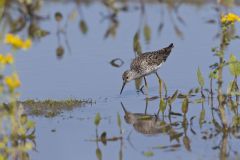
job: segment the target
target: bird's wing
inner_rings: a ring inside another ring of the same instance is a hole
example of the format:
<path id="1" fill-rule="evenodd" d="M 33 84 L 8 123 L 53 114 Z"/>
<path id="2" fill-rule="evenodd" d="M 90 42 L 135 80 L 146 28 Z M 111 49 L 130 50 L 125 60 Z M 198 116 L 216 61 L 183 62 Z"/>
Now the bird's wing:
<path id="1" fill-rule="evenodd" d="M 146 67 L 149 66 L 153 67 L 154 68 L 158 66 L 163 62 L 165 62 L 167 56 L 166 56 L 163 54 L 159 55 L 158 53 L 146 52 L 148 53 L 145 53 L 134 59 L 131 64 L 131 69 L 136 70 L 136 71 L 139 70 L 146 70 Z"/>
<path id="2" fill-rule="evenodd" d="M 149 52 L 151 53 L 144 53 L 148 56 L 147 59 L 148 59 L 147 64 L 150 66 L 154 66 L 152 67 L 159 66 L 163 61 L 164 63 L 167 57 L 165 54 L 153 53 Z"/>
<path id="3" fill-rule="evenodd" d="M 134 59 L 133 60 L 130 67 L 131 70 L 134 70 L 138 72 L 141 72 L 145 70 L 145 67 L 147 64 L 146 58 L 143 57 L 146 55 L 143 54 Z"/>
<path id="4" fill-rule="evenodd" d="M 147 52 L 142 54 L 133 60 L 130 67 L 131 69 L 141 73 L 146 72 L 150 72 L 154 70 L 158 69 L 161 64 L 166 61 L 167 58 L 171 52 L 171 49 L 174 47 L 172 43 L 169 46 L 156 51 L 151 52 Z"/>

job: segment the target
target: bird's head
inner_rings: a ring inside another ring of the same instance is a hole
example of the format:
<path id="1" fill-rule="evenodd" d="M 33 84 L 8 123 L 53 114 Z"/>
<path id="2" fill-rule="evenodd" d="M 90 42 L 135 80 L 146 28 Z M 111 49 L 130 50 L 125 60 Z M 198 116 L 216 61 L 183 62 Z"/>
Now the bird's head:
<path id="1" fill-rule="evenodd" d="M 134 72 L 130 70 L 126 70 L 123 74 L 122 76 L 123 82 L 122 88 L 120 94 L 121 94 L 126 84 L 127 83 L 132 80 L 136 78 L 136 76 L 135 72 Z"/>
<path id="2" fill-rule="evenodd" d="M 122 77 L 123 81 L 127 83 L 128 82 L 134 79 L 135 79 L 135 75 L 133 71 L 129 70 L 127 70 L 123 73 Z"/>

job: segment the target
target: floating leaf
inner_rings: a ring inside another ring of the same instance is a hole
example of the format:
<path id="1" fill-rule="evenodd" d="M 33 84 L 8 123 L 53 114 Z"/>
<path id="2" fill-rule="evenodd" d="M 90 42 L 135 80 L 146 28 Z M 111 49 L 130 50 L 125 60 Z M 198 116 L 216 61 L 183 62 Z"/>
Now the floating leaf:
<path id="1" fill-rule="evenodd" d="M 63 46 L 59 46 L 56 50 L 56 54 L 57 58 L 61 59 L 63 57 L 64 53 L 64 47 Z"/>
<path id="2" fill-rule="evenodd" d="M 98 159 L 98 160 L 102 160 L 102 153 L 100 149 L 98 147 L 96 150 L 96 155 Z"/>
<path id="3" fill-rule="evenodd" d="M 209 66 L 211 69 L 215 69 L 219 67 L 219 64 L 217 62 Z"/>
<path id="4" fill-rule="evenodd" d="M 216 129 L 221 130 L 222 130 L 222 128 L 220 124 L 214 119 L 212 119 L 212 122 L 216 128 Z"/>
<path id="5" fill-rule="evenodd" d="M 28 120 L 26 124 L 26 128 L 31 129 L 31 128 L 35 128 L 35 122 L 30 120 Z"/>
<path id="6" fill-rule="evenodd" d="M 145 100 L 147 100 L 151 101 L 155 100 L 159 98 L 159 96 L 155 96 L 151 97 L 146 97 Z"/>
<path id="7" fill-rule="evenodd" d="M 154 153 L 151 151 L 145 151 L 147 152 L 143 152 L 143 155 L 146 157 L 150 157 L 154 156 Z"/>
<path id="8" fill-rule="evenodd" d="M 185 115 L 188 111 L 188 98 L 184 98 L 183 102 L 182 103 L 182 111 Z"/>
<path id="9" fill-rule="evenodd" d="M 170 104 L 172 104 L 176 99 L 178 95 L 178 91 L 177 89 L 171 97 L 169 101 L 167 102 Z"/>
<path id="10" fill-rule="evenodd" d="M 205 99 L 203 98 L 198 98 L 200 99 L 196 99 L 195 102 L 196 103 L 204 103 L 205 101 Z"/>
<path id="11" fill-rule="evenodd" d="M 178 142 L 179 142 L 179 138 L 183 136 L 183 133 L 177 133 L 174 131 L 170 131 L 169 135 L 170 137 L 170 141 L 175 140 Z"/>
<path id="12" fill-rule="evenodd" d="M 190 140 L 188 137 L 188 136 L 185 135 L 183 138 L 183 143 L 186 149 L 186 150 L 191 151 Z"/>
<path id="13" fill-rule="evenodd" d="M 147 44 L 149 44 L 151 37 L 151 27 L 150 29 L 149 25 L 146 24 L 144 27 L 144 37 Z"/>
<path id="14" fill-rule="evenodd" d="M 26 26 L 26 19 L 23 17 L 19 17 L 18 19 L 14 20 L 12 20 L 10 27 L 11 28 L 10 31 L 12 33 L 16 33 L 22 31 Z"/>
<path id="15" fill-rule="evenodd" d="M 26 114 L 22 114 L 20 119 L 20 123 L 23 125 L 27 123 L 28 119 L 27 115 Z"/>
<path id="16" fill-rule="evenodd" d="M 182 128 L 183 126 L 184 130 L 187 130 L 188 124 L 189 124 L 185 114 L 184 113 L 182 124 Z"/>
<path id="17" fill-rule="evenodd" d="M 240 75 L 240 63 L 235 56 L 236 55 L 231 54 L 230 57 L 229 61 L 229 65 L 230 73 L 234 76 L 236 77 Z"/>
<path id="18" fill-rule="evenodd" d="M 133 48 L 134 52 L 135 52 L 139 55 L 140 55 L 142 51 L 139 39 L 139 32 L 136 32 L 133 39 Z"/>
<path id="19" fill-rule="evenodd" d="M 240 126 L 240 116 L 235 115 L 233 118 L 233 126 Z"/>
<path id="20" fill-rule="evenodd" d="M 118 126 L 121 130 L 121 118 L 119 113 L 117 113 L 117 120 Z"/>
<path id="21" fill-rule="evenodd" d="M 100 123 L 101 119 L 100 113 L 97 113 L 95 117 L 94 123 L 97 127 Z"/>
<path id="22" fill-rule="evenodd" d="M 181 147 L 181 144 L 174 144 L 172 145 L 160 146 L 152 147 L 155 149 L 166 149 L 173 148 L 177 148 Z"/>
<path id="23" fill-rule="evenodd" d="M 68 17 L 71 21 L 75 20 L 78 14 L 78 10 L 76 9 L 74 10 L 72 10 L 72 11 Z"/>
<path id="24" fill-rule="evenodd" d="M 216 79 L 218 78 L 217 69 L 215 70 L 210 72 L 209 77 L 209 78 Z"/>
<path id="25" fill-rule="evenodd" d="M 189 89 L 188 95 L 192 95 L 193 93 L 193 89 L 191 89 L 190 91 Z"/>
<path id="26" fill-rule="evenodd" d="M 219 58 L 223 58 L 224 53 L 222 52 L 224 51 L 216 51 L 216 54 L 215 52 L 214 56 L 218 56 Z"/>
<path id="27" fill-rule="evenodd" d="M 236 95 L 239 93 L 237 93 L 239 89 L 237 82 L 234 80 L 232 81 L 230 81 L 227 89 L 227 94 L 229 95 L 233 95 L 231 96 Z"/>
<path id="28" fill-rule="evenodd" d="M 80 20 L 79 27 L 80 25 L 80 29 L 83 34 L 86 34 L 88 31 L 88 27 L 85 21 L 84 20 Z"/>
<path id="29" fill-rule="evenodd" d="M 106 145 L 107 139 L 107 133 L 105 132 L 103 132 L 100 137 L 101 142 L 105 145 Z"/>
<path id="30" fill-rule="evenodd" d="M 205 109 L 203 108 L 200 114 L 199 123 L 201 129 L 202 127 L 203 122 L 204 124 L 205 118 Z"/>
<path id="31" fill-rule="evenodd" d="M 162 113 L 166 110 L 166 107 L 167 105 L 163 99 L 162 97 L 160 100 L 160 104 L 159 108 Z"/>
<path id="32" fill-rule="evenodd" d="M 150 115 L 144 115 L 139 117 L 138 116 L 137 120 L 148 120 L 152 119 L 152 116 Z"/>
<path id="33" fill-rule="evenodd" d="M 179 93 L 177 97 L 178 98 L 187 98 L 188 96 L 188 95 L 180 93 Z"/>
<path id="34" fill-rule="evenodd" d="M 46 36 L 50 34 L 50 32 L 39 27 L 37 24 L 33 23 L 31 25 L 30 23 L 28 30 L 28 35 L 29 33 L 30 37 L 35 38 L 41 38 Z"/>
<path id="35" fill-rule="evenodd" d="M 194 91 L 195 93 L 199 93 L 200 89 L 197 87 Z"/>
<path id="36" fill-rule="evenodd" d="M 170 112 L 171 115 L 179 116 L 183 116 L 182 115 L 181 113 L 174 112 Z"/>
<path id="37" fill-rule="evenodd" d="M 55 20 L 58 22 L 62 21 L 62 19 L 63 17 L 61 12 L 56 12 L 55 15 Z"/>
<path id="38" fill-rule="evenodd" d="M 204 79 L 201 72 L 199 66 L 197 72 L 198 82 L 201 87 L 205 86 L 204 85 Z"/>

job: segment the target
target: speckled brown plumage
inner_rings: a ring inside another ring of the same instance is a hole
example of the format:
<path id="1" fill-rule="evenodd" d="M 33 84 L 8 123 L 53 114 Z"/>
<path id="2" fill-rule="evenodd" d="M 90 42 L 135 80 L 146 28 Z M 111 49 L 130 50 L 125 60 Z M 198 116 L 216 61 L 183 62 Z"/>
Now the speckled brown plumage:
<path id="1" fill-rule="evenodd" d="M 156 71 L 161 65 L 162 64 L 166 61 L 167 58 L 170 54 L 172 48 L 174 47 L 173 44 L 170 44 L 169 46 L 160 50 L 155 51 L 151 52 L 147 52 L 142 54 L 133 60 L 131 64 L 130 69 L 135 71 L 139 73 L 139 75 L 144 76 Z"/>

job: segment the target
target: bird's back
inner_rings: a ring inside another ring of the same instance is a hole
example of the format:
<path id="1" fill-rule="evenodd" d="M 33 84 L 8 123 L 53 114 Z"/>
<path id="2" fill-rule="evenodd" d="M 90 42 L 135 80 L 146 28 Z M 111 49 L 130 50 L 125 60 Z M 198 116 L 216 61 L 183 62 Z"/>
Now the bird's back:
<path id="1" fill-rule="evenodd" d="M 133 60 L 131 64 L 131 69 L 141 73 L 146 73 L 151 72 L 159 68 L 162 63 L 166 61 L 167 57 L 170 55 L 171 51 L 172 48 L 174 47 L 172 43 L 167 47 L 163 48 L 160 50 L 155 51 L 151 52 L 146 52 L 142 54 Z"/>

